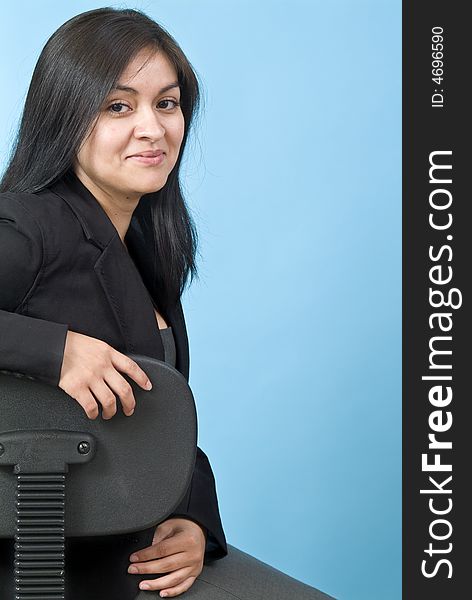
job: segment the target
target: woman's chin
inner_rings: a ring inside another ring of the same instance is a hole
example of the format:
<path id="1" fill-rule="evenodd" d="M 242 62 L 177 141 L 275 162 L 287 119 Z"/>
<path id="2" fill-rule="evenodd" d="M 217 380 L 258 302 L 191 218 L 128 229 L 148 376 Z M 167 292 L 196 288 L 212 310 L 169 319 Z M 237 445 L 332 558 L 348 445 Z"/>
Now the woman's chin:
<path id="1" fill-rule="evenodd" d="M 157 192 L 165 186 L 167 180 L 167 176 L 162 178 L 162 173 L 160 177 L 149 177 L 142 176 L 134 180 L 135 185 L 130 185 L 130 189 L 131 188 L 136 192 L 142 195 Z"/>

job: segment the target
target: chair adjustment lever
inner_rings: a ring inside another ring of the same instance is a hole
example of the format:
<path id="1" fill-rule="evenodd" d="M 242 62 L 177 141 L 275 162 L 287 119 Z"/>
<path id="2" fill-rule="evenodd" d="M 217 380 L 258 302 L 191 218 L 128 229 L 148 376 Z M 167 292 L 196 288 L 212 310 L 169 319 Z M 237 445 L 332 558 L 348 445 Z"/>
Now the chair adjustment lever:
<path id="1" fill-rule="evenodd" d="M 96 439 L 90 433 L 54 430 L 32 431 L 10 431 L 0 433 L 0 465 L 12 465 L 17 476 L 16 499 L 16 519 L 14 575 L 15 579 L 15 600 L 65 600 L 65 483 L 69 464 L 89 462 L 96 452 Z"/>

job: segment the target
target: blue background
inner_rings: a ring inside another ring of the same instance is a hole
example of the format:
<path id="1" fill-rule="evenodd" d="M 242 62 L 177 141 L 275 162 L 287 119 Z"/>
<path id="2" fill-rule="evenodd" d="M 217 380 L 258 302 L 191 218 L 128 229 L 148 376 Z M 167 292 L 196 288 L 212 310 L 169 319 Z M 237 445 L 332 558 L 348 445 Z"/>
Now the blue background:
<path id="1" fill-rule="evenodd" d="M 142 9 L 174 34 L 200 76 L 207 102 L 184 169 L 186 193 L 200 232 L 200 278 L 183 297 L 191 349 L 191 382 L 198 405 L 200 446 L 208 453 L 216 476 L 220 507 L 228 542 L 295 577 L 343 600 L 388 600 L 401 598 L 401 153 L 401 1 L 245 1 L 176 0 L 109 4 Z M 0 160 L 3 167 L 37 56 L 47 39 L 68 17 L 106 4 L 74 0 L 69 2 L 21 0 L 3 10 L 0 28 L 2 107 L 0 114 Z"/>

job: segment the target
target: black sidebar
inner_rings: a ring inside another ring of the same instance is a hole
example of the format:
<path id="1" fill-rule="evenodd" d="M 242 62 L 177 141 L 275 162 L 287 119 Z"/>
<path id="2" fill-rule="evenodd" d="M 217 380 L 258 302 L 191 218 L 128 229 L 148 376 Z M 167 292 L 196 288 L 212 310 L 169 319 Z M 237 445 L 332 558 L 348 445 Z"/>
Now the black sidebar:
<path id="1" fill-rule="evenodd" d="M 464 600 L 472 597 L 472 467 L 472 343 L 471 310 L 472 246 L 472 155 L 469 140 L 472 136 L 471 67 L 472 24 L 466 16 L 467 3 L 455 1 L 409 0 L 403 2 L 403 596 L 407 600 Z"/>

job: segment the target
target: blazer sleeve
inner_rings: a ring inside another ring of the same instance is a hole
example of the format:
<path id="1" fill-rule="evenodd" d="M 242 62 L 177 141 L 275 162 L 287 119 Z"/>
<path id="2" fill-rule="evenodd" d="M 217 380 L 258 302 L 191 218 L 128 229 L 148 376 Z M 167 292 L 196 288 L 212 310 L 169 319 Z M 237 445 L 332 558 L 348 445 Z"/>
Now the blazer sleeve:
<path id="1" fill-rule="evenodd" d="M 21 201 L 17 194 L 4 193 L 0 195 L 0 369 L 22 373 L 36 378 L 56 387 L 59 382 L 68 325 L 49 321 L 20 314 L 26 305 L 29 295 L 40 280 L 45 261 L 42 231 L 38 224 Z"/>
<path id="2" fill-rule="evenodd" d="M 196 461 L 191 483 L 184 498 L 176 509 L 168 518 L 175 517 L 182 517 L 190 519 L 198 523 L 205 528 L 207 536 L 204 562 L 220 559 L 227 555 L 227 546 L 219 512 L 215 481 L 209 461 L 205 453 L 197 446 Z"/>
<path id="3" fill-rule="evenodd" d="M 197 447 L 195 466 L 190 485 L 185 496 L 170 517 L 182 517 L 190 519 L 201 525 L 206 533 L 205 562 L 222 558 L 227 555 L 227 546 L 219 511 L 215 480 L 208 458 L 201 448 Z M 189 356 L 187 332 L 182 304 L 180 300 L 174 308 L 175 313 L 173 321 L 176 327 L 181 328 L 181 336 L 184 340 L 182 347 L 186 349 L 181 353 L 179 369 L 188 381 L 189 377 Z"/>

